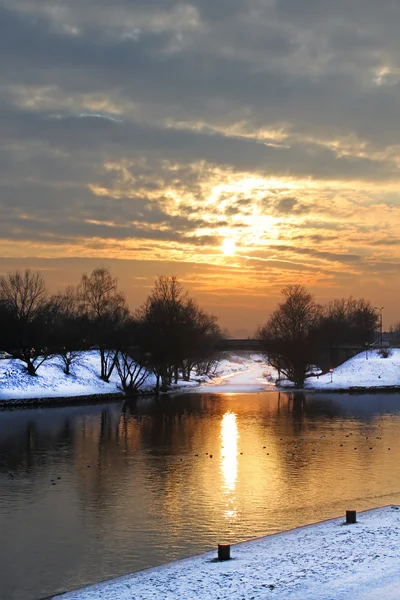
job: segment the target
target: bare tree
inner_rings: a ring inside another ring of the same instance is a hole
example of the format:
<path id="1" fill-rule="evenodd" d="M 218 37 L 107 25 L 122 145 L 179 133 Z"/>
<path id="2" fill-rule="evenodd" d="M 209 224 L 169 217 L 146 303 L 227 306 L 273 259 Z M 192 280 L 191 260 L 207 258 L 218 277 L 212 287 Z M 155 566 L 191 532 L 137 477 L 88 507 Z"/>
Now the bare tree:
<path id="1" fill-rule="evenodd" d="M 101 364 L 101 379 L 108 382 L 115 366 L 117 351 L 115 346 L 116 334 L 120 323 L 129 316 L 129 311 L 123 294 L 118 291 L 118 283 L 116 278 L 112 276 L 109 270 L 105 268 L 97 268 L 89 275 L 83 274 L 80 285 L 80 295 L 83 312 L 87 315 L 90 326 L 90 336 L 92 344 L 99 349 Z"/>
<path id="2" fill-rule="evenodd" d="M 219 331 L 215 317 L 208 315 L 198 307 L 195 301 L 189 297 L 176 277 L 170 277 L 160 276 L 156 281 L 154 289 L 142 307 L 137 311 L 136 316 L 139 326 L 140 346 L 149 355 L 153 371 L 156 376 L 156 393 L 159 389 L 166 390 L 173 380 L 176 384 L 180 371 L 185 379 L 189 379 L 192 369 L 202 361 L 205 367 L 205 359 L 214 351 L 215 339 Z"/>
<path id="3" fill-rule="evenodd" d="M 55 316 L 54 325 L 51 332 L 51 341 L 50 345 L 54 353 L 61 357 L 63 364 L 63 370 L 66 375 L 70 374 L 72 365 L 78 361 L 81 357 L 88 344 L 85 338 L 85 331 L 87 333 L 87 317 L 82 313 L 78 289 L 70 285 L 64 292 L 53 296 L 52 300 L 55 307 Z"/>
<path id="4" fill-rule="evenodd" d="M 120 379 L 122 389 L 126 394 L 131 395 L 137 394 L 149 376 L 151 371 L 151 366 L 149 363 L 148 356 L 142 349 L 139 344 L 139 337 L 138 332 L 141 325 L 131 316 L 120 323 L 118 330 L 116 344 L 117 351 L 115 363 L 116 369 Z"/>
<path id="5" fill-rule="evenodd" d="M 343 344 L 356 344 L 362 346 L 373 341 L 379 322 L 379 313 L 371 304 L 371 303 L 363 298 L 357 299 L 350 297 L 346 298 L 336 299 L 330 302 L 324 307 L 319 329 L 322 343 L 331 347 Z"/>
<path id="6" fill-rule="evenodd" d="M 42 275 L 38 272 L 33 272 L 28 268 L 22 273 L 19 271 L 11 272 L 5 277 L 1 277 L 0 282 L 0 293 L 1 297 L 8 305 L 13 316 L 20 322 L 28 323 L 33 321 L 46 302 L 47 296 L 45 283 Z"/>
<path id="7" fill-rule="evenodd" d="M 372 306 L 370 302 L 362 298 L 357 299 L 349 298 L 348 302 L 349 318 L 351 326 L 352 341 L 362 344 L 368 343 L 373 341 L 379 322 L 380 318 L 378 310 Z"/>
<path id="8" fill-rule="evenodd" d="M 196 306 L 196 309 L 194 313 L 192 326 L 188 336 L 188 343 L 182 367 L 182 372 L 184 380 L 190 380 L 191 370 L 196 369 L 197 375 L 208 375 L 216 371 L 220 356 L 215 350 L 218 343 L 222 338 L 222 334 L 216 317 L 207 313 Z"/>
<path id="9" fill-rule="evenodd" d="M 180 325 L 185 317 L 184 312 L 187 297 L 176 277 L 159 276 L 156 281 L 154 288 L 144 304 L 136 313 L 136 318 L 138 325 L 138 334 L 140 338 L 140 345 L 143 351 L 148 353 L 153 371 L 156 377 L 156 394 L 160 389 L 165 391 L 172 380 L 173 370 L 177 363 L 177 352 L 179 352 Z"/>
<path id="10" fill-rule="evenodd" d="M 121 386 L 124 392 L 129 395 L 137 394 L 150 375 L 149 366 L 145 355 L 133 346 L 132 348 L 123 348 L 118 351 L 116 359 L 116 368 L 121 382 Z"/>
<path id="11" fill-rule="evenodd" d="M 40 273 L 27 269 L 23 272 L 17 271 L 11 272 L 0 278 L 0 302 L 12 319 L 14 327 L 14 337 L 18 348 L 17 352 L 18 356 L 26 365 L 27 370 L 30 375 L 36 375 L 38 369 L 49 356 L 46 346 L 46 335 L 48 331 L 48 321 L 51 317 L 52 305 L 48 299 L 44 279 Z"/>
<path id="12" fill-rule="evenodd" d="M 316 332 L 320 319 L 321 309 L 312 296 L 302 285 L 290 285 L 282 290 L 285 299 L 272 314 L 267 323 L 258 331 L 257 336 L 262 343 L 267 354 L 269 363 L 280 371 L 286 377 L 300 387 L 303 386 L 307 372 L 313 363 L 318 342 Z"/>

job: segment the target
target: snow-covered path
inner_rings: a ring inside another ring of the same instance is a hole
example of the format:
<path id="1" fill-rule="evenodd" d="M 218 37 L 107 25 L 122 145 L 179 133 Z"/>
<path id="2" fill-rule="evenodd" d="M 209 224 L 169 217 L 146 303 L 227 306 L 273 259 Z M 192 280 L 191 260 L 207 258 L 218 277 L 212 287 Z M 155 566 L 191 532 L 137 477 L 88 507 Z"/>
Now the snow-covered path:
<path id="1" fill-rule="evenodd" d="M 232 560 L 225 562 L 215 561 L 216 551 L 160 567 L 147 570 L 57 597 L 61 600 L 195 600 L 269 600 L 396 600 L 400 597 L 399 545 L 400 533 L 400 510 L 396 506 L 359 513 L 356 525 L 343 525 L 344 517 L 233 546 L 231 550 Z"/>
<path id="2" fill-rule="evenodd" d="M 206 393 L 246 393 L 266 391 L 276 389 L 272 381 L 273 373 L 271 368 L 266 365 L 262 358 L 257 355 L 252 355 L 248 357 L 238 356 L 232 355 L 229 360 L 222 361 L 219 367 L 217 376 L 210 381 L 194 389 L 193 392 Z"/>

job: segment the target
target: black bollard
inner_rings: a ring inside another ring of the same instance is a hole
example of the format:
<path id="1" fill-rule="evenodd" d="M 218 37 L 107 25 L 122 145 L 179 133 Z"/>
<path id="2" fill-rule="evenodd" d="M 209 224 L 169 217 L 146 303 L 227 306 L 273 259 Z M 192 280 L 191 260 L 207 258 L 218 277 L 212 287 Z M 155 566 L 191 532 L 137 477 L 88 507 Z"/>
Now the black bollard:
<path id="1" fill-rule="evenodd" d="M 229 560 L 230 560 L 230 545 L 228 544 L 218 544 L 218 560 L 222 561 Z"/>
<path id="2" fill-rule="evenodd" d="M 354 524 L 357 522 L 356 519 L 356 511 L 354 510 L 347 510 L 346 513 L 346 523 L 349 524 Z"/>

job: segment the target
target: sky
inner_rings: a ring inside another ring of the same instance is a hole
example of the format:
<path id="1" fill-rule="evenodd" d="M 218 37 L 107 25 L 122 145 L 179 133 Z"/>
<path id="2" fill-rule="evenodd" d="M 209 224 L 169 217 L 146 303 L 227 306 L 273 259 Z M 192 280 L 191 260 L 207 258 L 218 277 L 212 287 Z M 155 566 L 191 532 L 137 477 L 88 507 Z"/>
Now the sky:
<path id="1" fill-rule="evenodd" d="M 250 335 L 280 302 L 282 288 L 289 284 L 305 284 L 321 303 L 340 297 L 365 297 L 383 308 L 384 327 L 399 320 L 400 274 L 400 42 L 398 37 L 400 3 L 394 0 L 180 0 L 0 0 L 0 273 L 27 267 L 42 270 L 51 291 L 78 282 L 81 274 L 101 265 L 111 268 L 133 309 L 145 299 L 158 275 L 177 275 L 186 289 L 234 335 Z"/>

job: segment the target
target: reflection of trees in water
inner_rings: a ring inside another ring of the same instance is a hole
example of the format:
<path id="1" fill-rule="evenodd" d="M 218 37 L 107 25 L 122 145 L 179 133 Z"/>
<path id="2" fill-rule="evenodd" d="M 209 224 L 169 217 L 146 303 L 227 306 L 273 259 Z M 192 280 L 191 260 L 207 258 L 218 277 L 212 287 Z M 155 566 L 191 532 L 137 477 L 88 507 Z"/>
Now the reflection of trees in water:
<path id="1" fill-rule="evenodd" d="M 235 412 L 240 439 L 258 440 L 261 448 L 265 443 L 270 453 L 270 466 L 274 474 L 281 473 L 283 493 L 291 494 L 293 473 L 302 478 L 304 485 L 314 485 L 313 473 L 331 460 L 332 446 L 329 435 L 322 439 L 319 428 L 332 420 L 332 433 L 336 415 L 342 420 L 350 414 L 355 414 L 364 401 L 352 402 L 350 413 L 345 411 L 350 400 L 343 396 L 327 396 L 296 393 L 272 393 L 259 395 L 251 394 L 236 396 L 191 394 L 175 396 L 148 397 L 126 402 L 82 409 L 78 415 L 72 409 L 32 411 L 32 417 L 21 427 L 21 420 L 14 419 L 14 430 L 5 428 L 0 433 L 0 472 L 35 476 L 35 486 L 49 486 L 47 474 L 58 475 L 61 469 L 68 469 L 73 496 L 77 496 L 86 520 L 97 530 L 120 525 L 126 519 L 128 528 L 133 512 L 146 519 L 147 506 L 166 514 L 181 509 L 190 490 L 213 485 L 212 473 L 200 458 L 193 458 L 199 449 L 209 451 L 209 446 L 219 436 L 222 417 L 228 411 Z M 258 472 L 263 459 L 257 455 L 246 457 L 246 461 Z M 369 415 L 378 414 L 384 405 L 375 398 L 369 409 Z M 351 427 L 363 427 L 360 421 L 354 422 Z"/>
<path id="2" fill-rule="evenodd" d="M 36 420 L 30 420 L 23 428 L 19 428 L 15 433 L 13 429 L 8 430 L 9 435 L 0 437 L 0 472 L 18 472 L 33 475 L 36 469 L 45 467 L 53 463 L 56 464 L 66 459 L 66 449 L 68 459 L 68 450 L 73 448 L 74 428 L 71 424 L 70 419 L 66 418 L 61 424 L 47 428 L 39 427 Z"/>
<path id="3" fill-rule="evenodd" d="M 339 416 L 343 415 L 343 408 L 330 399 L 320 399 L 316 400 L 312 395 L 301 392 L 277 392 L 279 393 L 266 394 L 262 397 L 267 400 L 274 396 L 274 402 L 259 406 L 258 419 L 267 431 L 271 428 L 274 430 L 278 428 L 282 429 L 281 433 L 285 435 L 296 435 L 318 427 L 319 422 Z"/>
<path id="4" fill-rule="evenodd" d="M 373 420 L 374 418 L 383 414 L 394 414 L 399 413 L 400 405 L 399 401 L 400 394 L 386 393 L 359 394 L 353 393 L 314 393 L 314 394 L 298 392 L 284 394 L 287 398 L 287 402 L 282 404 L 280 409 L 277 413 L 282 412 L 286 415 L 290 415 L 294 418 L 301 418 L 306 417 L 312 420 L 316 420 L 320 418 L 326 418 L 341 417 L 365 420 Z"/>
<path id="5" fill-rule="evenodd" d="M 0 434 L 0 471 L 33 475 L 48 467 L 69 464 L 74 466 L 83 487 L 91 493 L 107 494 L 109 478 L 114 479 L 132 467 L 130 460 L 140 456 L 140 460 L 159 473 L 162 479 L 168 479 L 169 473 L 177 468 L 173 458 L 195 450 L 199 443 L 198 435 L 209 435 L 205 421 L 217 419 L 233 406 L 239 421 L 252 411 L 260 427 L 268 429 L 275 435 L 279 428 L 283 435 L 304 435 L 315 430 L 321 421 L 337 417 L 356 419 L 364 424 L 373 420 L 376 415 L 398 412 L 399 394 L 354 396 L 348 395 L 288 393 L 238 396 L 234 398 L 225 395 L 195 394 L 141 398 L 123 402 L 122 407 L 116 402 L 106 406 L 53 409 L 35 409 L 30 413 L 22 411 L 9 421 L 5 419 Z"/>
<path id="6" fill-rule="evenodd" d="M 125 428 L 134 428 L 139 432 L 138 443 L 142 450 L 146 450 L 146 460 L 154 464 L 155 468 L 164 476 L 168 477 L 168 471 L 174 468 L 169 457 L 178 456 L 193 447 L 193 441 L 199 426 L 199 419 L 209 419 L 212 413 L 221 413 L 218 400 L 214 403 L 212 410 L 208 410 L 208 402 L 198 397 L 172 397 L 162 396 L 148 401 L 144 404 L 130 402 L 125 404 L 122 411 L 122 420 Z"/>
<path id="7" fill-rule="evenodd" d="M 201 435 L 205 436 L 210 435 L 210 412 L 215 415 L 220 413 L 219 403 L 214 397 L 212 411 L 207 409 L 209 400 L 194 398 L 175 398 L 165 396 L 152 399 L 148 398 L 124 403 L 117 422 L 104 411 L 90 430 L 86 428 L 79 436 L 79 449 L 75 448 L 75 454 L 80 457 L 77 466 L 77 487 L 82 503 L 91 517 L 102 520 L 105 514 L 114 516 L 118 505 L 126 506 L 126 498 L 132 497 L 132 479 L 138 487 L 132 498 L 132 508 L 136 497 L 142 498 L 148 494 L 148 499 L 145 503 L 151 502 L 151 497 L 155 494 L 156 498 L 161 499 L 165 510 L 167 504 L 172 506 L 179 495 L 182 485 L 182 460 L 202 443 Z M 219 435 L 219 421 L 215 420 L 216 436 Z M 100 509 L 93 514 L 93 505 Z M 154 481 L 158 482 L 154 489 Z"/>
<path id="8" fill-rule="evenodd" d="M 181 394 L 173 396 L 164 395 L 158 396 L 148 396 L 143 398 L 133 399 L 127 399 L 124 403 L 123 410 L 129 414 L 136 415 L 152 415 L 157 414 L 182 416 L 188 414 L 200 415 L 204 414 L 208 415 L 221 414 L 221 404 L 227 397 L 217 394 Z"/>
<path id="9" fill-rule="evenodd" d="M 293 419 L 303 419 L 307 417 L 311 418 L 340 416 L 345 412 L 344 407 L 330 398 L 318 398 L 310 394 L 302 392 L 293 392 L 289 393 L 279 393 L 278 406 L 276 415 L 285 418 L 290 415 Z"/>
<path id="10" fill-rule="evenodd" d="M 140 426 L 140 445 L 149 452 L 149 456 L 176 455 L 182 452 L 188 447 L 192 447 L 192 439 L 196 432 L 199 421 L 224 414 L 225 410 L 221 401 L 222 397 L 213 396 L 212 398 L 202 397 L 198 395 L 186 396 L 173 397 L 165 396 L 148 399 L 144 402 L 126 402 L 122 409 L 121 421 L 125 430 L 131 425 Z"/>
<path id="11" fill-rule="evenodd" d="M 107 510 L 116 477 L 120 478 L 122 469 L 123 455 L 119 446 L 119 433 L 120 411 L 116 412 L 104 407 L 99 414 L 83 423 L 78 428 L 74 448 L 74 463 L 76 479 L 76 488 L 83 502 L 83 506 L 90 507 L 95 506 L 101 512 L 95 512 L 97 516 Z"/>
<path id="12" fill-rule="evenodd" d="M 118 422 L 120 410 L 111 404 L 104 409 L 93 410 L 92 406 L 86 415 L 84 406 L 77 414 L 76 408 L 66 409 L 33 409 L 29 412 L 23 411 L 10 421 L 5 421 L 6 425 L 0 432 L 0 472 L 9 472 L 33 475 L 52 465 L 56 466 L 75 463 L 82 439 L 87 439 L 89 444 L 97 446 L 96 456 L 98 453 L 98 447 L 115 438 L 116 426 L 116 413 Z"/>

